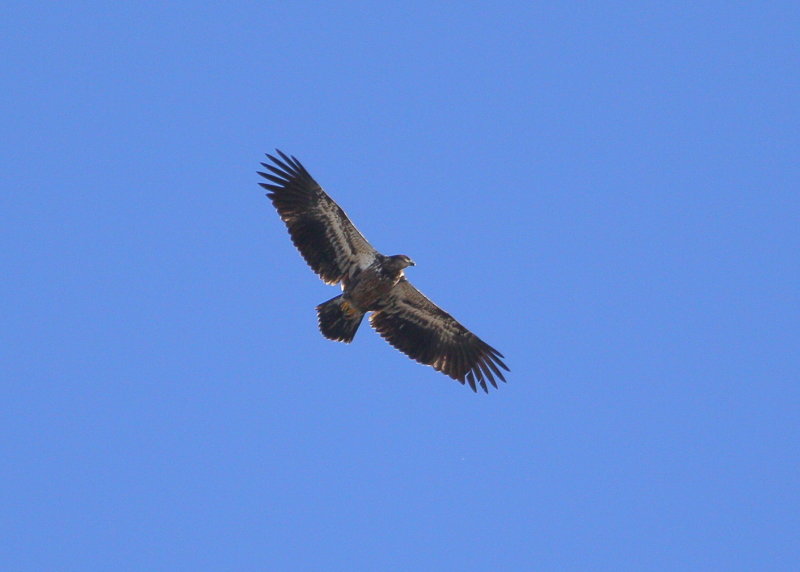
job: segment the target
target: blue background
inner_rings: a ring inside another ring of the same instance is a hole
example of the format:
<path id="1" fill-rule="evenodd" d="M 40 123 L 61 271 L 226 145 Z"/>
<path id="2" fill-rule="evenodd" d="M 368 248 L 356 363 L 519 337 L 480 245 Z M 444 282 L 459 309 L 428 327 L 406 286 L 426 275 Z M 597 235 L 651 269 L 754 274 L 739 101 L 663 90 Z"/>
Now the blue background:
<path id="1" fill-rule="evenodd" d="M 475 3 L 211 3 L 13 2 L 0 9 L 2 227 L 0 456 L 2 570 L 493 570 L 797 570 L 800 566 L 799 275 L 800 11 L 797 3 Z M 258 162 L 276 146 L 298 157 L 381 252 L 409 254 L 418 264 L 408 275 L 421 290 L 506 355 L 512 373 L 501 390 L 479 395 L 394 351 L 366 326 L 351 346 L 325 341 L 316 329 L 314 305 L 335 295 L 306 268 L 257 182 Z"/>

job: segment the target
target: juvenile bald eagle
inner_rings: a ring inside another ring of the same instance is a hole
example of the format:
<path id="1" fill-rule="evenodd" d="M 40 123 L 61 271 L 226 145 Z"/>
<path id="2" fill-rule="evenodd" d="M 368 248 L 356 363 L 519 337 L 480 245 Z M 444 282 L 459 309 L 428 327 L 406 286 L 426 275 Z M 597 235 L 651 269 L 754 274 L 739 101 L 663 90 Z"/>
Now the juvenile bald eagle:
<path id="1" fill-rule="evenodd" d="M 286 225 L 293 242 L 310 267 L 328 284 L 340 284 L 344 293 L 316 306 L 321 334 L 330 339 L 348 343 L 352 341 L 365 313 L 371 312 L 370 325 L 393 346 L 414 360 L 427 365 L 476 390 L 476 384 L 488 393 L 487 381 L 497 388 L 496 378 L 505 381 L 500 368 L 510 371 L 502 360 L 504 356 L 468 330 L 451 316 L 428 299 L 405 278 L 403 270 L 415 263 L 406 255 L 385 256 L 376 251 L 356 228 L 341 208 L 333 201 L 296 158 L 277 150 L 279 157 L 266 154 L 272 164 L 261 163 L 267 172 L 257 173 L 270 182 L 258 184 L 269 191 L 268 196 Z"/>

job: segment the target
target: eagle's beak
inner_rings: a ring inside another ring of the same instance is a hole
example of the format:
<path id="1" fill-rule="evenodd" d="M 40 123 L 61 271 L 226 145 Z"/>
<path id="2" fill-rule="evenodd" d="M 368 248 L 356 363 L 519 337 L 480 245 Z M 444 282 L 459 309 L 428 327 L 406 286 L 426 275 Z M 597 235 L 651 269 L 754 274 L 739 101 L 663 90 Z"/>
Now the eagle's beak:
<path id="1" fill-rule="evenodd" d="M 415 262 L 413 260 L 409 259 L 409 265 L 411 266 L 415 266 Z"/>

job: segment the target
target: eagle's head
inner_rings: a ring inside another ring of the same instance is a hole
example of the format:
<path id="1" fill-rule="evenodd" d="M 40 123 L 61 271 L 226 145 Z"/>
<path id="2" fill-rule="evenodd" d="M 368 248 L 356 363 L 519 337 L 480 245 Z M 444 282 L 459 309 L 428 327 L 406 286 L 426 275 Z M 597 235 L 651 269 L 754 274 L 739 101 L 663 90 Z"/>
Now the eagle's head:
<path id="1" fill-rule="evenodd" d="M 401 254 L 388 257 L 387 265 L 393 269 L 399 271 L 407 267 L 415 265 L 414 261 L 406 255 Z"/>

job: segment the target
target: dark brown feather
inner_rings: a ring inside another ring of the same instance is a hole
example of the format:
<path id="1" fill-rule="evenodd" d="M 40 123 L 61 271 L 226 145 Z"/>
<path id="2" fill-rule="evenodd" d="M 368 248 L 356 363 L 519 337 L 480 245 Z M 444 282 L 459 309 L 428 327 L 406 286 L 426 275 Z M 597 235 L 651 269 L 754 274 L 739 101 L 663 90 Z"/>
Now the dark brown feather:
<path id="1" fill-rule="evenodd" d="M 272 163 L 261 163 L 267 172 L 259 172 L 268 182 L 259 184 L 268 191 L 268 196 L 286 225 L 292 240 L 308 264 L 326 283 L 335 284 L 345 279 L 357 269 L 365 267 L 378 254 L 352 223 L 344 212 L 327 194 L 295 157 L 290 157 L 278 150 L 279 157 L 267 154 Z"/>
<path id="2" fill-rule="evenodd" d="M 487 380 L 492 386 L 497 387 L 496 379 L 506 382 L 499 368 L 509 371 L 502 359 L 502 354 L 477 337 L 446 312 L 433 303 L 404 278 L 392 290 L 379 311 L 372 314 L 370 322 L 377 332 L 396 348 L 418 362 L 428 365 L 462 383 L 468 382 L 473 391 L 477 390 L 476 384 L 488 393 Z"/>

